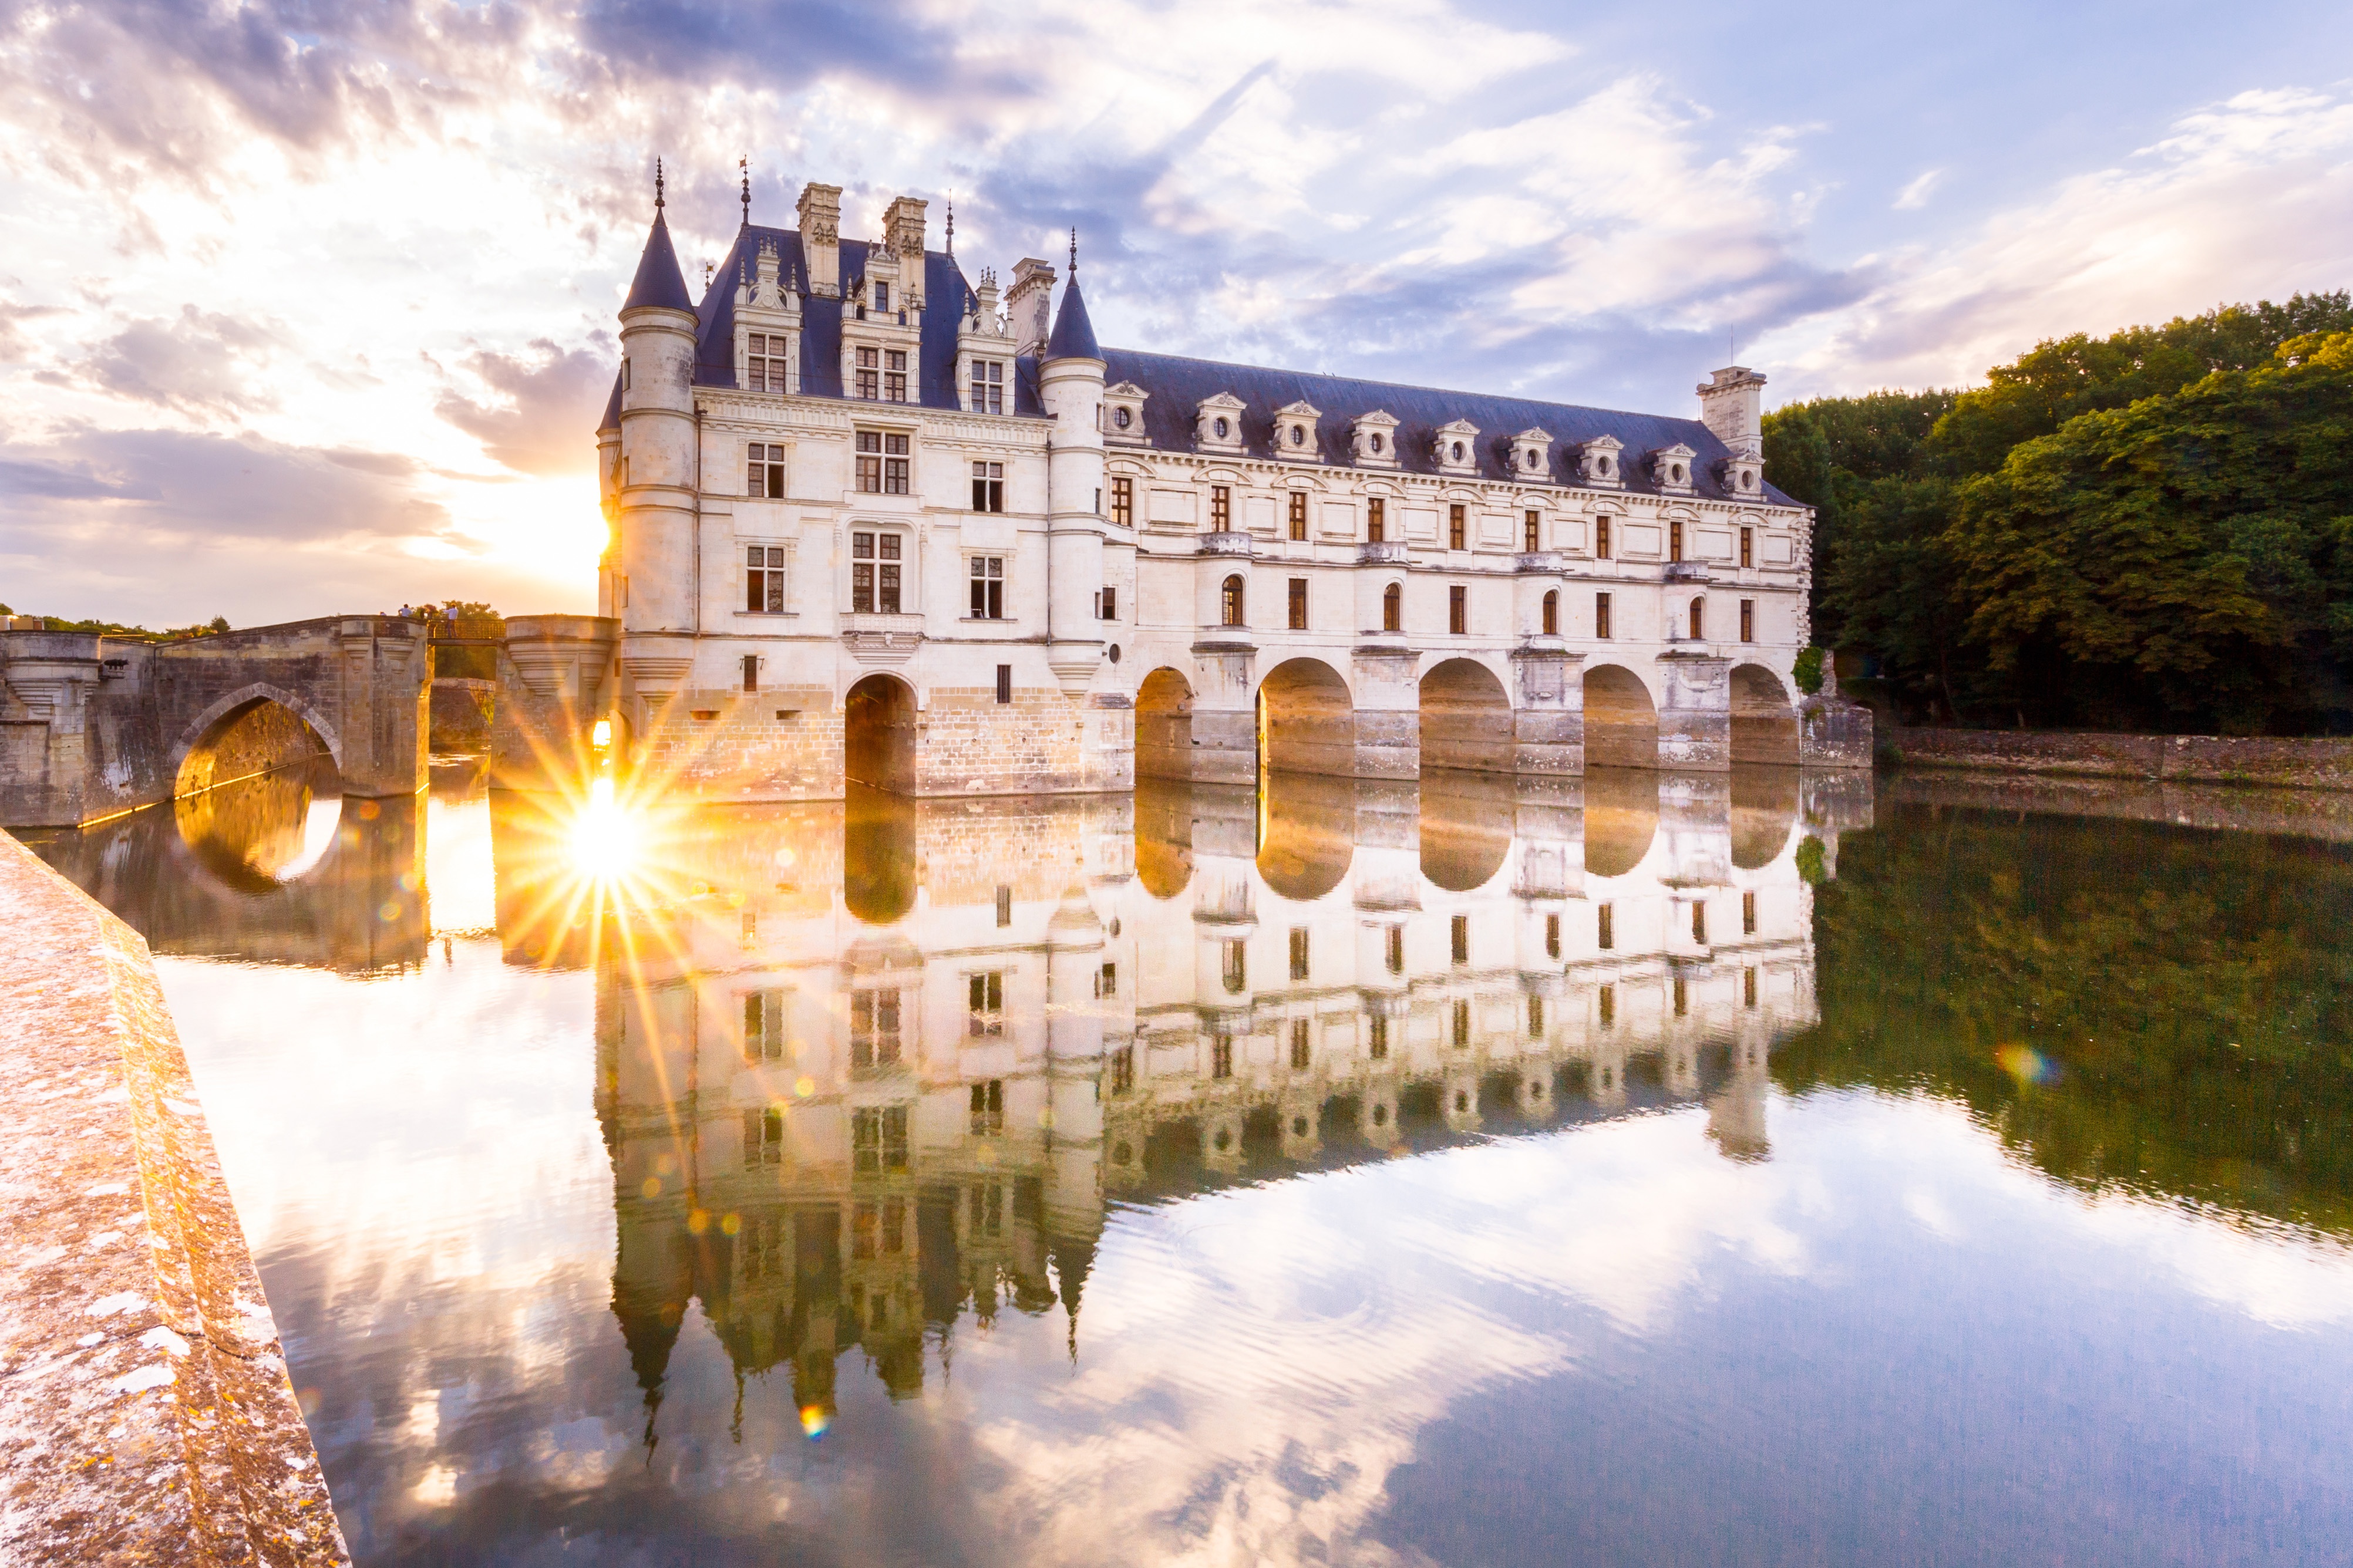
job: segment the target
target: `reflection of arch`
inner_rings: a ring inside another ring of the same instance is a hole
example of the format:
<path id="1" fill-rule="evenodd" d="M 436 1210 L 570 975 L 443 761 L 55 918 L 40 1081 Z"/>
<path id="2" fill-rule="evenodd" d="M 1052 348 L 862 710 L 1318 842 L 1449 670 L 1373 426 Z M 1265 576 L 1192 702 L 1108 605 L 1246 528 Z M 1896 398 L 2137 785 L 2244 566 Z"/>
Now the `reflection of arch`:
<path id="1" fill-rule="evenodd" d="M 1437 780 L 1425 780 L 1419 793 L 1419 864 L 1423 876 L 1442 890 L 1469 892 L 1486 885 L 1504 866 L 1513 837 L 1514 808 L 1513 786 L 1505 778 L 1456 773 Z"/>
<path id="2" fill-rule="evenodd" d="M 321 754 L 313 766 L 282 767 L 181 795 L 171 803 L 174 827 L 199 864 L 232 891 L 249 896 L 268 895 L 303 878 L 334 849 L 342 817 L 342 799 L 331 763 Z"/>
<path id="3" fill-rule="evenodd" d="M 1767 763 L 1795 765 L 1799 759 L 1799 721 L 1788 690 L 1776 672 L 1759 664 L 1740 664 L 1731 670 L 1730 691 L 1732 759 L 1736 763 Z"/>
<path id="4" fill-rule="evenodd" d="M 1650 768 L 1657 766 L 1657 718 L 1651 694 L 1640 678 L 1621 666 L 1604 664 L 1588 668 L 1583 679 L 1586 760 L 1588 766 L 1624 766 Z"/>
<path id="5" fill-rule="evenodd" d="M 1261 764 L 1263 769 L 1353 776 L 1355 770 L 1355 722 L 1352 698 L 1345 680 L 1326 664 L 1312 658 L 1294 658 L 1279 665 L 1263 679 L 1257 692 Z"/>
<path id="6" fill-rule="evenodd" d="M 1303 902 L 1321 898 L 1340 885 L 1354 858 L 1355 792 L 1352 783 L 1314 775 L 1270 773 L 1261 783 L 1265 794 L 1265 829 L 1255 864 L 1270 889 L 1285 898 Z"/>
<path id="7" fill-rule="evenodd" d="M 1509 773 L 1513 756 L 1513 721 L 1509 700 L 1502 682 L 1483 665 L 1468 658 L 1451 658 L 1434 666 L 1420 680 L 1420 761 L 1423 768 L 1449 768 L 1493 773 Z"/>
<path id="8" fill-rule="evenodd" d="M 892 794 L 853 784 L 845 793 L 844 901 L 851 915 L 866 924 L 887 925 L 902 919 L 913 908 L 915 890 L 915 803 Z"/>
<path id="9" fill-rule="evenodd" d="M 875 673 L 854 684 L 845 700 L 845 773 L 849 782 L 904 794 L 913 788 L 915 721 L 913 693 L 904 682 L 893 677 Z"/>
<path id="10" fill-rule="evenodd" d="M 295 763 L 322 749 L 342 770 L 342 745 L 334 725 L 303 696 L 273 685 L 256 681 L 217 698 L 185 726 L 170 754 L 175 795 L 194 793 L 235 777 Z M 308 728 L 308 738 L 300 737 L 275 717 L 271 706 Z"/>
<path id="11" fill-rule="evenodd" d="M 1657 830 L 1659 813 L 1659 782 L 1656 773 L 1646 769 L 1589 768 L 1583 782 L 1585 868 L 1588 876 L 1602 878 L 1622 876 L 1633 870 L 1649 852 Z"/>
<path id="12" fill-rule="evenodd" d="M 1165 667 L 1152 670 L 1140 685 L 1135 701 L 1135 773 L 1140 777 L 1183 779 L 1190 776 L 1192 746 L 1191 729 L 1192 691 L 1182 675 L 1175 669 Z"/>
<path id="13" fill-rule="evenodd" d="M 1736 765 L 1730 774 L 1730 819 L 1733 864 L 1742 869 L 1757 869 L 1773 863 L 1786 846 L 1799 809 L 1799 773 L 1788 767 Z"/>
<path id="14" fill-rule="evenodd" d="M 1154 899 L 1167 900 L 1184 891 L 1192 875 L 1190 795 L 1187 789 L 1145 776 L 1139 778 L 1134 794 L 1134 860 L 1138 879 Z"/>

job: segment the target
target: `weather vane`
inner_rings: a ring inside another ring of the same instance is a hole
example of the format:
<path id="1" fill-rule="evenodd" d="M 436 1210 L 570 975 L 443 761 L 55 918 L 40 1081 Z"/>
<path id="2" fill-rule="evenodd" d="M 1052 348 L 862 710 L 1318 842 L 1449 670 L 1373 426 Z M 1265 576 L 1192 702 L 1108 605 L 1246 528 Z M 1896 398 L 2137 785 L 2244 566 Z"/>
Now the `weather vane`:
<path id="1" fill-rule="evenodd" d="M 748 176 L 748 155 L 739 159 L 739 169 L 742 173 L 741 198 L 743 209 L 743 225 L 748 228 L 751 196 Z"/>

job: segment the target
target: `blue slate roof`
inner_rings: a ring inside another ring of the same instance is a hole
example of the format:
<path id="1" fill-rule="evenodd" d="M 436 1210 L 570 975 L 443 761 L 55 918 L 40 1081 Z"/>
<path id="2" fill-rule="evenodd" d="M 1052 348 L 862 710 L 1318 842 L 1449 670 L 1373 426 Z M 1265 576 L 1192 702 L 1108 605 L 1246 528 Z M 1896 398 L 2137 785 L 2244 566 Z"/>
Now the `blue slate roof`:
<path id="1" fill-rule="evenodd" d="M 624 310 L 649 305 L 690 311 L 692 306 L 667 227 L 665 216 L 659 208 L 628 293 L 622 307 Z"/>
<path id="2" fill-rule="evenodd" d="M 1715 467 L 1730 450 L 1697 418 L 1678 418 L 1263 368 L 1113 348 L 1103 351 L 1108 386 L 1131 382 L 1151 395 L 1145 406 L 1144 431 L 1151 447 L 1176 452 L 1194 449 L 1197 407 L 1205 399 L 1228 392 L 1245 402 L 1240 428 L 1250 456 L 1274 456 L 1275 410 L 1302 400 L 1320 411 L 1315 437 L 1324 463 L 1346 468 L 1353 459 L 1349 427 L 1356 417 L 1380 409 L 1400 420 L 1395 434 L 1399 472 L 1438 474 L 1430 451 L 1437 429 L 1460 418 L 1478 427 L 1478 478 L 1493 480 L 1577 486 L 1577 450 L 1583 443 L 1607 434 L 1622 442 L 1623 492 L 1656 493 L 1645 454 L 1682 443 L 1694 450 L 1694 496 L 1733 500 Z M 1535 474 L 1510 467 L 1510 438 L 1532 427 L 1552 436 L 1548 469 Z M 1764 498 L 1770 504 L 1797 505 L 1768 484 Z"/>
<path id="3" fill-rule="evenodd" d="M 1101 359 L 1102 353 L 1074 272 L 1066 289 L 1042 358 L 1049 360 L 1065 358 Z"/>

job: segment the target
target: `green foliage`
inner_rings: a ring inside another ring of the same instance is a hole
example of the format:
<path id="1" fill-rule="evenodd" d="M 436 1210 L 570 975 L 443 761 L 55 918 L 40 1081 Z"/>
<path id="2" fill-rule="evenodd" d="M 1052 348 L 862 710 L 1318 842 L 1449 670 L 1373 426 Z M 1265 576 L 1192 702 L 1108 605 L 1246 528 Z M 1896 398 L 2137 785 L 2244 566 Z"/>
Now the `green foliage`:
<path id="1" fill-rule="evenodd" d="M 2089 1188 L 2116 1184 L 2347 1230 L 2353 1225 L 2353 956 L 2337 927 L 2353 900 L 2353 853 L 2339 846 L 2246 834 L 2221 836 L 2155 825 L 1883 805 L 1875 830 L 1841 838 L 1839 879 L 1816 894 L 1819 1027 L 1775 1053 L 1774 1074 L 1788 1089 L 1857 1084 L 1951 1097 L 2044 1172 Z M 2048 1074 L 2018 1075 L 2021 1046 L 2052 1065 Z"/>
<path id="2" fill-rule="evenodd" d="M 1801 693 L 1810 696 L 1820 692 L 1824 679 L 1824 649 L 1810 645 L 1800 651 L 1793 664 L 1793 678 Z"/>
<path id="3" fill-rule="evenodd" d="M 1811 886 L 1821 886 L 1826 881 L 1826 857 L 1824 846 L 1819 837 L 1810 834 L 1802 838 L 1795 853 L 1794 865 L 1803 881 Z"/>

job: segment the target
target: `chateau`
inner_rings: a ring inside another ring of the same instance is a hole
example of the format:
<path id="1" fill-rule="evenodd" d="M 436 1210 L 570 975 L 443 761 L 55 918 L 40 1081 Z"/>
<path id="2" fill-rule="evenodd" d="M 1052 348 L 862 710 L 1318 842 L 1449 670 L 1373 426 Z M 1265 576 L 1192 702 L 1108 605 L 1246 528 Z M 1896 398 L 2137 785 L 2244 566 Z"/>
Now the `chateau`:
<path id="1" fill-rule="evenodd" d="M 1852 710 L 1800 710 L 1791 668 L 1808 642 L 1809 510 L 1771 489 L 1762 471 L 1760 374 L 1728 366 L 1703 385 L 1691 420 L 1225 364 L 1099 345 L 1076 275 L 1026 258 L 1005 287 L 929 246 L 923 201 L 893 200 L 873 243 L 841 238 L 839 188 L 809 184 L 791 231 L 745 222 L 698 306 L 688 292 L 660 207 L 620 315 L 623 360 L 597 440 L 611 542 L 600 568 L 599 613 L 618 624 L 611 707 L 626 754 L 714 799 L 828 799 L 856 781 L 916 795 L 1123 790 L 1140 775 L 1247 783 L 1266 768 L 1408 781 L 1426 766 L 1576 777 L 1591 763 L 1715 772 L 1741 760 L 1869 765 Z"/>

